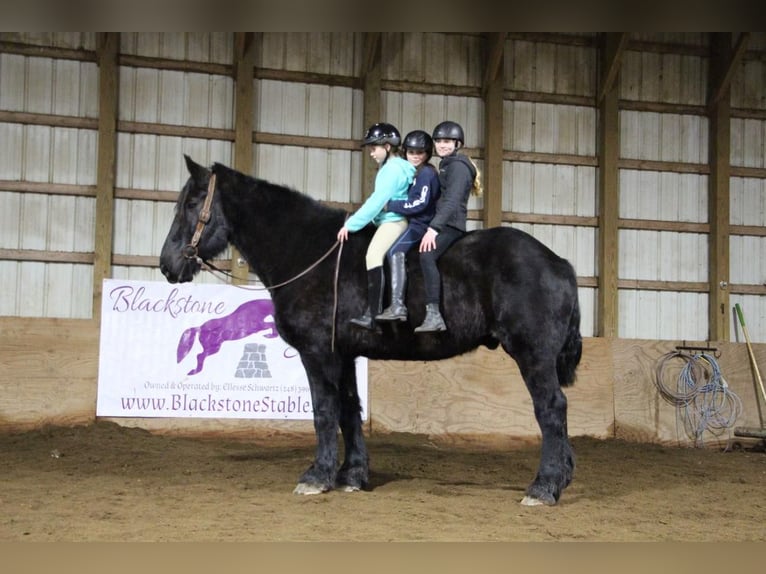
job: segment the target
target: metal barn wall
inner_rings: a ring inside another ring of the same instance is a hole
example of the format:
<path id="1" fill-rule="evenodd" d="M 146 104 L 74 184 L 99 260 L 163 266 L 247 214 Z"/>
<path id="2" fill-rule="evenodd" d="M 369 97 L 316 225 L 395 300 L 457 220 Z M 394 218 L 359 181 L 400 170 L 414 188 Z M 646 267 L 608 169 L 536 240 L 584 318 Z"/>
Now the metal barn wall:
<path id="1" fill-rule="evenodd" d="M 766 224 L 766 178 L 734 175 L 731 179 L 730 221 L 732 226 L 743 226 L 747 233 L 733 235 L 730 241 L 731 283 L 758 286 L 766 285 L 766 237 L 762 232 Z M 731 165 L 746 168 L 766 169 L 766 71 L 765 59 L 750 59 L 744 58 L 732 81 L 731 98 L 733 107 L 762 112 L 751 117 L 733 117 L 731 127 Z M 749 332 L 752 339 L 760 341 L 766 340 L 766 297 L 758 293 L 732 295 L 732 304 L 739 303 L 744 311 Z M 766 33 L 752 33 L 748 45 L 752 49 L 766 50 Z M 739 341 L 745 340 L 740 334 Z"/>
<path id="2" fill-rule="evenodd" d="M 142 67 L 137 65 L 120 65 L 118 120 L 132 125 L 153 124 L 222 130 L 233 130 L 234 82 L 231 76 L 224 73 L 204 73 Z M 232 142 L 226 139 L 144 133 L 119 131 L 117 138 L 116 188 L 155 192 L 178 191 L 187 175 L 182 155 L 186 153 L 205 166 L 215 161 L 230 164 L 232 156 Z M 150 193 L 146 198 L 116 198 L 114 213 L 114 253 L 135 256 L 158 256 L 173 214 L 174 203 L 152 198 Z M 230 64 L 233 57 L 233 33 L 129 33 L 120 35 L 120 54 L 139 57 L 224 64 Z M 157 266 L 113 265 L 113 276 L 117 278 L 144 280 L 164 280 Z M 201 273 L 200 282 L 215 282 L 216 278 Z"/>
<path id="3" fill-rule="evenodd" d="M 708 122 L 707 115 L 709 34 L 630 33 L 619 74 L 619 337 L 704 340 L 708 330 Z M 0 40 L 43 48 L 40 53 L 0 53 L 0 114 L 10 113 L 0 118 L 0 181 L 15 183 L 0 189 L 0 250 L 7 254 L 0 260 L 0 315 L 86 318 L 91 317 L 94 235 L 99 70 L 95 59 L 96 37 L 91 33 L 2 33 Z M 202 164 L 234 162 L 235 96 L 235 39 L 232 33 L 120 33 L 119 88 L 112 273 L 116 277 L 161 280 L 155 262 L 172 215 L 174 197 L 186 177 L 181 155 L 186 153 Z M 579 276 L 584 336 L 597 334 L 598 130 L 599 39 L 597 34 L 507 34 L 504 43 L 502 72 L 504 85 L 503 119 L 502 222 L 528 231 L 574 264 Z M 359 79 L 366 65 L 364 34 L 350 33 L 257 33 L 255 56 L 252 172 L 352 210 L 363 198 L 361 179 L 368 158 L 357 145 L 364 128 L 364 96 Z M 380 35 L 381 117 L 403 130 L 427 129 L 446 118 L 458 120 L 466 129 L 466 149 L 484 171 L 486 125 L 483 95 L 487 37 L 469 33 L 387 33 Z M 752 340 L 766 341 L 766 299 L 763 284 L 766 129 L 766 33 L 751 33 L 747 53 L 732 74 L 730 245 L 732 301 L 744 307 Z M 471 198 L 469 228 L 481 228 L 484 198 Z M 29 252 L 47 252 L 46 257 L 26 257 Z M 45 126 L 47 114 L 57 120 Z"/>
<path id="4" fill-rule="evenodd" d="M 592 103 L 596 87 L 597 59 L 592 35 L 583 35 L 581 45 L 553 44 L 548 42 L 511 39 L 506 41 L 504 64 L 505 88 L 516 98 L 504 101 L 503 149 L 516 154 L 517 158 L 503 160 L 502 211 L 517 215 L 596 217 L 596 111 Z M 571 261 L 580 277 L 594 277 L 596 273 L 595 255 L 597 250 L 595 227 L 580 225 L 527 221 L 506 223 L 530 233 L 560 255 Z M 592 336 L 595 332 L 595 288 L 581 285 L 579 289 L 583 333 Z"/>
<path id="5" fill-rule="evenodd" d="M 29 182 L 38 186 L 42 193 L 28 193 L 0 189 L 0 248 L 11 250 L 40 250 L 62 252 L 92 252 L 94 248 L 95 203 L 94 198 L 65 194 L 67 186 L 95 185 L 97 132 L 93 129 L 59 126 L 31 125 L 19 122 L 0 122 L 0 179 Z M 32 57 L 0 53 L 0 110 L 28 114 L 62 115 L 78 119 L 93 119 L 98 117 L 98 68 L 94 62 Z M 90 317 L 92 303 L 92 266 L 81 263 L 66 263 L 2 259 L 0 263 L 0 315 L 39 317 Z M 32 34 L 28 41 L 65 48 L 82 46 L 93 49 L 93 34 Z"/>
<path id="6" fill-rule="evenodd" d="M 707 283 L 708 270 L 708 234 L 642 229 L 621 229 L 619 237 L 619 278 L 625 280 Z M 624 168 L 620 172 L 620 217 L 625 219 L 705 223 L 708 219 L 708 178 L 703 174 Z M 628 50 L 624 55 L 619 84 L 620 98 L 628 102 L 703 105 L 706 99 L 708 77 L 706 57 L 684 54 Z M 707 118 L 696 115 L 663 112 L 622 110 L 620 114 L 620 157 L 628 160 L 704 164 L 708 161 L 708 141 Z M 624 288 L 619 291 L 620 322 L 618 335 L 629 338 L 705 340 L 708 332 L 708 298 L 706 293 Z M 664 43 L 705 46 L 703 35 L 667 34 L 662 39 Z"/>

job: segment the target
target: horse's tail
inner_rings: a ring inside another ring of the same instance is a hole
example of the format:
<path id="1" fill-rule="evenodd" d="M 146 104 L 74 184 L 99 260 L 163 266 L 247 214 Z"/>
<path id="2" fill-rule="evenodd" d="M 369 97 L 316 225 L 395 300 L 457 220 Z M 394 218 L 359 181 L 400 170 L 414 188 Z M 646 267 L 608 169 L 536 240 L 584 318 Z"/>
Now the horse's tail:
<path id="1" fill-rule="evenodd" d="M 571 313 L 568 328 L 566 341 L 557 357 L 556 364 L 557 373 L 559 382 L 562 387 L 567 387 L 573 385 L 575 378 L 575 372 L 581 358 L 582 348 L 582 340 L 580 330 L 580 312 L 578 299 L 575 296 L 574 306 Z"/>
<path id="2" fill-rule="evenodd" d="M 188 354 L 192 348 L 196 340 L 199 327 L 191 327 L 184 331 L 180 338 L 177 349 L 177 363 L 180 363 Z"/>

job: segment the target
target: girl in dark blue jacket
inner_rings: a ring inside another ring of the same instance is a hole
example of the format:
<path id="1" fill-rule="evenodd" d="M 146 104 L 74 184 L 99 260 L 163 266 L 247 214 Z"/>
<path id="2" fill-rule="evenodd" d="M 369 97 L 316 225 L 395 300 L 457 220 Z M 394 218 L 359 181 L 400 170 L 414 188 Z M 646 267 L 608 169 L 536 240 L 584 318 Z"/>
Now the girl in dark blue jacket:
<path id="1" fill-rule="evenodd" d="M 406 253 L 423 238 L 436 211 L 436 202 L 440 194 L 440 184 L 438 174 L 433 165 L 429 163 L 433 152 L 433 140 L 426 131 L 416 130 L 409 133 L 405 138 L 403 144 L 407 159 L 416 169 L 415 178 L 408 191 L 408 197 L 403 200 L 388 200 L 387 211 L 404 215 L 408 220 L 408 228 L 396 241 L 387 253 L 390 269 L 391 291 L 391 305 L 374 318 L 379 321 L 407 321 L 407 310 L 404 300 L 407 282 L 406 271 Z"/>

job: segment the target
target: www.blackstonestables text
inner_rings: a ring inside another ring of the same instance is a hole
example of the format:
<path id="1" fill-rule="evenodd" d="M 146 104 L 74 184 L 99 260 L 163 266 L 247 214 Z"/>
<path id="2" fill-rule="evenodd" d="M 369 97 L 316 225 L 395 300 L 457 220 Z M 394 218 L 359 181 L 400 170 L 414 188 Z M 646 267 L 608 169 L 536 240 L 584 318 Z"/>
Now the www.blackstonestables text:
<path id="1" fill-rule="evenodd" d="M 159 397 L 121 397 L 121 404 L 124 411 L 133 413 L 148 412 L 166 412 L 211 413 L 224 415 L 228 413 L 249 414 L 270 414 L 279 416 L 283 415 L 308 414 L 312 412 L 311 399 L 303 395 L 290 395 L 277 399 L 269 396 L 265 396 L 259 399 L 247 399 L 215 398 L 212 394 L 202 397 L 190 396 L 185 393 L 181 394 L 171 394 L 169 398 Z"/>

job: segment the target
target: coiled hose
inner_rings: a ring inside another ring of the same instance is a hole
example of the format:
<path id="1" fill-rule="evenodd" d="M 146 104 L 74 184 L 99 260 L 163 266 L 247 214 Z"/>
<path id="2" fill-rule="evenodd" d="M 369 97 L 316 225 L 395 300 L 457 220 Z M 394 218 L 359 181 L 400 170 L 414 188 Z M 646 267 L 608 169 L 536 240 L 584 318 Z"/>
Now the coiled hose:
<path id="1" fill-rule="evenodd" d="M 658 363 L 654 382 L 662 399 L 677 407 L 677 427 L 680 419 L 688 438 L 692 439 L 697 447 L 704 446 L 704 434 L 706 430 L 716 436 L 733 427 L 742 410 L 741 400 L 729 387 L 715 358 L 707 353 L 691 354 L 680 351 L 672 351 L 662 356 Z M 682 359 L 685 363 L 675 382 L 675 390 L 665 383 L 667 364 L 674 359 Z"/>

